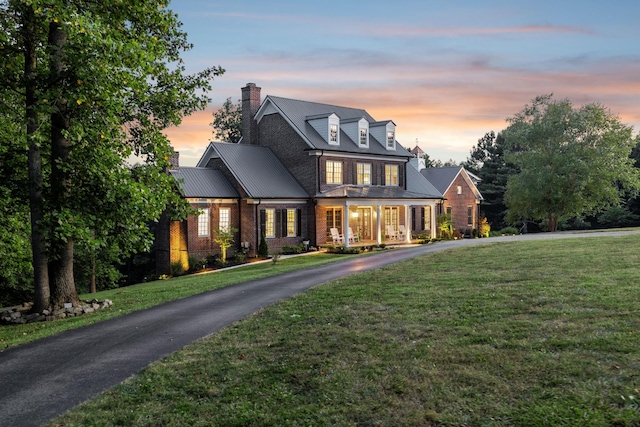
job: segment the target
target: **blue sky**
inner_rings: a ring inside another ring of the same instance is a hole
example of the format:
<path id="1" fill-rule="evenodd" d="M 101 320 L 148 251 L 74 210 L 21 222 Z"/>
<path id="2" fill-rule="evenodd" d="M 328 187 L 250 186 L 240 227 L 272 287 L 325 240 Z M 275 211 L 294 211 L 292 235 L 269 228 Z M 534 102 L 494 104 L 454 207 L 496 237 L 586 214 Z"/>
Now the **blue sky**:
<path id="1" fill-rule="evenodd" d="M 640 124 L 640 1 L 556 1 L 355 0 L 326 1 L 173 0 L 169 7 L 177 13 L 194 48 L 183 55 L 188 71 L 195 72 L 212 65 L 221 65 L 227 72 L 214 81 L 209 109 L 186 118 L 181 126 L 166 131 L 185 165 L 194 165 L 212 137 L 212 113 L 230 96 L 234 101 L 240 98 L 240 88 L 250 81 L 262 87 L 262 96 L 273 95 L 366 109 L 377 120 L 391 119 L 396 123 L 398 142 L 411 149 L 416 143 L 434 159 L 462 161 L 468 157 L 470 148 L 488 131 L 500 131 L 506 127 L 505 120 L 519 111 L 536 96 L 551 93 L 557 98 L 569 98 L 576 106 L 593 102 L 601 103 L 639 133 Z"/>

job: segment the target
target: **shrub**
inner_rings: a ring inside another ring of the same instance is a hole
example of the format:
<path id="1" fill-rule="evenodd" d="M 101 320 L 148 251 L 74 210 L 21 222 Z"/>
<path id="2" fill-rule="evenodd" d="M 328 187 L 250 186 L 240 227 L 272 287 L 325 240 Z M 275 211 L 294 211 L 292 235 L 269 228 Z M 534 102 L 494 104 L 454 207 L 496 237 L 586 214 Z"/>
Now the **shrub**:
<path id="1" fill-rule="evenodd" d="M 258 256 L 263 257 L 268 257 L 269 252 L 268 250 L 268 246 L 266 242 L 266 237 L 264 233 L 262 233 L 258 249 Z"/>
<path id="2" fill-rule="evenodd" d="M 230 228 L 226 229 L 216 229 L 216 236 L 214 239 L 215 242 L 219 244 L 221 251 L 221 261 L 223 265 L 226 263 L 226 257 L 227 249 L 231 247 L 234 241 L 234 234 L 239 230 L 236 228 Z"/>
<path id="3" fill-rule="evenodd" d="M 283 246 L 282 249 L 282 253 L 285 254 L 299 254 L 305 251 L 305 247 L 302 243 L 298 245 L 292 246 Z"/>
<path id="4" fill-rule="evenodd" d="M 220 255 L 218 254 L 212 254 L 207 256 L 205 261 L 207 266 L 211 267 L 215 266 L 218 262 L 220 258 Z"/>
<path id="5" fill-rule="evenodd" d="M 171 272 L 173 276 L 179 276 L 184 274 L 184 267 L 181 261 L 179 261 L 171 263 Z"/>
<path id="6" fill-rule="evenodd" d="M 500 235 L 513 235 L 518 234 L 518 230 L 514 227 L 513 227 L 509 226 L 511 227 L 506 227 L 502 229 L 497 233 Z"/>
<path id="7" fill-rule="evenodd" d="M 439 214 L 437 217 L 437 228 L 439 233 L 439 237 L 444 238 L 451 239 L 453 236 L 454 226 L 451 214 Z"/>
<path id="8" fill-rule="evenodd" d="M 480 218 L 479 223 L 479 230 L 478 230 L 480 237 L 489 237 L 489 236 L 491 229 L 490 225 L 488 222 L 487 218 L 483 216 L 483 217 Z"/>

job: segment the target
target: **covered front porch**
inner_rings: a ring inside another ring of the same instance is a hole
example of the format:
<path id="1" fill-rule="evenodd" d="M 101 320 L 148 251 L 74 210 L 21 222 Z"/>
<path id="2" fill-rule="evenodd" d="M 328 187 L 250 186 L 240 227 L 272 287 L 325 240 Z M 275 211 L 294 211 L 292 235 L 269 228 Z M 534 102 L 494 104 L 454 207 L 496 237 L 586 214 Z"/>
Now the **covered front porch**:
<path id="1" fill-rule="evenodd" d="M 412 243 L 412 233 L 427 234 L 432 238 L 436 236 L 436 223 L 434 214 L 436 206 L 436 202 L 432 200 L 418 199 L 403 199 L 399 200 L 387 199 L 382 200 L 370 199 L 322 199 L 318 200 L 316 209 L 317 239 L 318 243 L 352 246 L 379 244 L 395 244 Z M 418 209 L 421 214 L 415 214 Z M 425 216 L 424 211 L 430 213 Z"/>

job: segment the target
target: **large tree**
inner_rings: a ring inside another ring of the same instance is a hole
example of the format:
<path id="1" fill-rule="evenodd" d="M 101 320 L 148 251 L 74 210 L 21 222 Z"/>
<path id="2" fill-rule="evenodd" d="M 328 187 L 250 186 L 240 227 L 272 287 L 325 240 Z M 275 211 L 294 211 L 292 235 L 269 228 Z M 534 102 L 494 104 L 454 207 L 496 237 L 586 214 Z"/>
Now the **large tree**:
<path id="1" fill-rule="evenodd" d="M 206 106 L 211 77 L 222 71 L 218 66 L 187 76 L 180 54 L 191 48 L 175 14 L 167 9 L 169 0 L 96 2 L 87 0 L 0 0 L 0 22 L 3 27 L 0 45 L 4 60 L 0 64 L 1 91 L 5 101 L 0 108 L 23 123 L 23 128 L 13 136 L 19 141 L 12 154 L 28 157 L 30 207 L 36 307 L 59 306 L 66 302 L 77 302 L 73 271 L 75 242 L 83 241 L 92 247 L 104 246 L 104 239 L 117 233 L 124 251 L 149 244 L 150 236 L 145 224 L 159 216 L 173 196 L 170 178 L 165 172 L 172 147 L 163 132 L 166 127 L 179 124 L 183 116 Z M 133 170 L 127 162 L 131 155 L 137 155 L 143 165 Z"/>
<path id="2" fill-rule="evenodd" d="M 554 100 L 551 95 L 536 98 L 520 112 L 508 119 L 509 127 L 503 132 L 507 148 L 506 160 L 511 162 L 519 169 L 519 173 L 509 178 L 505 199 L 508 210 L 508 219 L 515 223 L 524 218 L 546 222 L 547 231 L 555 231 L 560 221 L 595 213 L 619 203 L 622 188 L 637 188 L 640 184 L 640 175 L 629 156 L 634 144 L 631 127 L 624 124 L 604 107 L 598 104 L 588 104 L 575 109 L 569 100 Z"/>
<path id="3" fill-rule="evenodd" d="M 505 141 L 501 132 L 496 135 L 494 131 L 490 131 L 478 140 L 478 144 L 472 147 L 469 158 L 462 164 L 481 179 L 478 188 L 483 196 L 481 208 L 493 229 L 502 229 L 505 225 L 506 204 L 503 202 L 509 176 L 516 174 L 517 170 L 513 165 L 505 161 Z"/>
<path id="4" fill-rule="evenodd" d="M 215 138 L 220 141 L 235 143 L 239 142 L 242 136 L 242 105 L 240 100 L 234 104 L 231 100 L 231 98 L 227 98 L 222 107 L 213 113 L 214 120 L 210 124 L 213 128 L 213 133 Z"/>

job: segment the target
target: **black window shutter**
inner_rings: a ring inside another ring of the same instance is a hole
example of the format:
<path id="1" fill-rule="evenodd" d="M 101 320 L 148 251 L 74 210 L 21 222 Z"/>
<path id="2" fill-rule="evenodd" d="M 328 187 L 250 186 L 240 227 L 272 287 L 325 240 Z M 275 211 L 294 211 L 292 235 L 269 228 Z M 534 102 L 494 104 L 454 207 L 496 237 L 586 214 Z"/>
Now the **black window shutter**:
<path id="1" fill-rule="evenodd" d="M 302 234 L 301 231 L 301 209 L 296 209 L 296 234 L 299 238 Z"/>
<path id="2" fill-rule="evenodd" d="M 287 209 L 283 209 L 282 211 L 281 218 L 281 236 L 285 238 L 288 234 L 287 230 L 288 226 L 288 220 Z"/>
<path id="3" fill-rule="evenodd" d="M 281 210 L 276 208 L 275 213 L 275 237 L 281 237 Z"/>
<path id="4" fill-rule="evenodd" d="M 421 209 L 421 229 L 424 230 L 426 229 L 425 218 L 425 209 L 423 206 Z"/>
<path id="5" fill-rule="evenodd" d="M 417 208 L 413 207 L 411 209 L 411 216 L 412 224 L 411 228 L 412 230 L 416 230 L 417 229 L 416 225 L 416 209 Z"/>
<path id="6" fill-rule="evenodd" d="M 266 225 L 266 214 L 264 209 L 260 210 L 260 219 L 259 217 L 260 225 L 260 234 L 266 234 L 266 229 L 265 231 Z"/>

